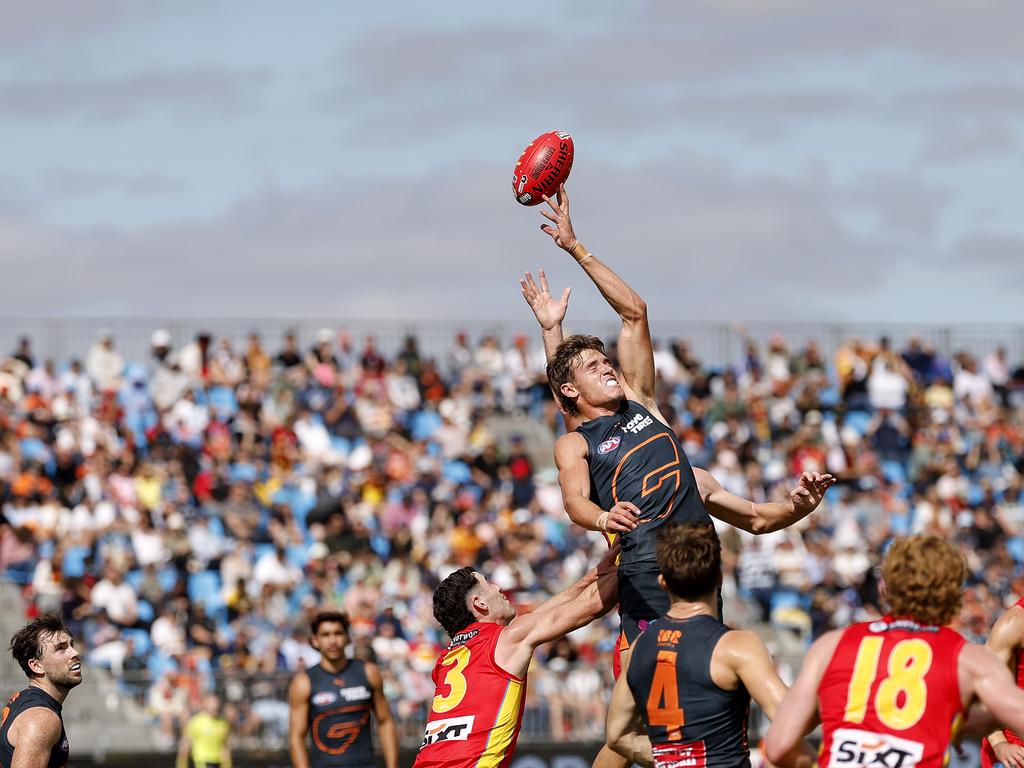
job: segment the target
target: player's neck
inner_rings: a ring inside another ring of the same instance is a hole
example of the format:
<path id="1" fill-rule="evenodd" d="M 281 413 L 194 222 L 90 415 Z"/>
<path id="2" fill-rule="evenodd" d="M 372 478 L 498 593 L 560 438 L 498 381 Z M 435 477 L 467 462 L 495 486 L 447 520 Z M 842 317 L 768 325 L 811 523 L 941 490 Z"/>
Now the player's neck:
<path id="1" fill-rule="evenodd" d="M 581 404 L 579 411 L 579 415 L 582 421 L 585 422 L 606 416 L 616 415 L 621 407 L 623 401 L 602 405 Z"/>
<path id="2" fill-rule="evenodd" d="M 71 689 L 61 686 L 57 686 L 45 678 L 35 678 L 29 681 L 29 686 L 37 688 L 47 693 L 62 705 Z"/>
<path id="3" fill-rule="evenodd" d="M 669 610 L 666 614 L 668 618 L 677 619 L 687 619 L 703 615 L 718 619 L 717 598 L 713 600 L 706 600 L 690 601 L 674 599 Z"/>
<path id="4" fill-rule="evenodd" d="M 342 672 L 346 669 L 350 662 L 348 658 L 343 656 L 339 660 L 331 661 L 321 656 L 320 666 L 328 673 L 335 674 Z"/>

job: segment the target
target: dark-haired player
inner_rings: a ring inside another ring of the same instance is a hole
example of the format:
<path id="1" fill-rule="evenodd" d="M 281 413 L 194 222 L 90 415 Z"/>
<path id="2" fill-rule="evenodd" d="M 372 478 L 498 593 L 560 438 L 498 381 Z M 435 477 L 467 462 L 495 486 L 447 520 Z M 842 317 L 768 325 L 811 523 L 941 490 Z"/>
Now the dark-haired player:
<path id="1" fill-rule="evenodd" d="M 496 585 L 468 567 L 456 571 L 443 580 L 433 595 L 433 615 L 453 639 L 436 663 L 433 673 L 435 687 L 422 744 L 413 768 L 502 768 L 510 763 L 522 721 L 528 668 L 536 648 L 587 624 L 608 612 L 616 602 L 615 547 L 607 552 L 597 566 L 574 584 L 521 617 Z"/>
<path id="2" fill-rule="evenodd" d="M 39 616 L 14 634 L 10 642 L 10 651 L 29 679 L 28 686 L 12 696 L 0 715 L 0 768 L 62 768 L 68 764 L 69 745 L 62 719 L 62 705 L 71 690 L 83 681 L 80 655 L 74 644 L 74 639 L 57 615 Z"/>
<path id="3" fill-rule="evenodd" d="M 289 689 L 289 748 L 293 768 L 368 768 L 375 765 L 370 727 L 370 717 L 376 718 L 386 768 L 398 768 L 397 729 L 384 693 L 381 673 L 375 664 L 347 658 L 345 651 L 349 641 L 349 623 L 345 614 L 334 611 L 321 611 L 311 621 L 311 645 L 322 654 L 320 664 L 295 674 Z M 312 749 L 307 753 L 307 734 L 312 736 Z"/>
<path id="4" fill-rule="evenodd" d="M 765 736 L 766 758 L 782 768 L 795 765 L 793 751 L 820 719 L 823 737 L 817 764 L 822 768 L 890 766 L 901 768 L 941 768 L 949 763 L 949 747 L 970 704 L 977 697 L 995 719 L 1019 732 L 1024 731 L 1024 691 L 1016 687 L 1005 665 L 988 648 L 970 643 L 946 625 L 959 613 L 967 568 L 963 556 L 948 542 L 934 535 L 921 535 L 894 541 L 881 567 L 889 613 L 881 619 L 826 633 L 811 646 L 798 676 Z"/>
<path id="5" fill-rule="evenodd" d="M 834 480 L 832 475 L 804 472 L 786 503 L 755 503 L 728 492 L 707 471 L 691 467 L 679 441 L 655 402 L 655 366 L 646 303 L 631 287 L 578 241 L 569 214 L 569 201 L 563 185 L 556 201 L 544 198 L 552 210 L 541 213 L 555 225 L 542 225 L 543 231 L 578 262 L 620 318 L 622 325 L 617 345 L 619 372 L 612 365 L 599 338 L 588 336 L 563 337 L 562 324 L 568 304 L 568 288 L 558 300 L 551 296 L 543 271 L 539 288 L 529 273 L 521 283 L 523 293 L 542 328 L 549 380 L 570 431 L 556 441 L 555 456 L 563 499 L 569 518 L 584 528 L 603 532 L 608 538 L 621 537 L 621 559 L 619 569 L 620 610 L 622 630 L 614 663 L 617 672 L 623 653 L 649 623 L 669 610 L 668 594 L 658 587 L 655 536 L 657 528 L 668 523 L 711 523 L 709 515 L 756 535 L 784 528 L 813 512 Z M 624 760 L 606 747 L 593 765 L 603 768 L 623 768 Z"/>
<path id="6" fill-rule="evenodd" d="M 786 694 L 786 686 L 779 677 L 765 645 L 754 632 L 732 630 L 720 621 L 718 594 L 722 578 L 720 540 L 711 524 L 685 524 L 660 527 L 657 537 L 657 558 L 661 570 L 659 583 L 671 599 L 671 609 L 635 641 L 614 688 L 608 714 L 606 736 L 609 747 L 634 762 L 657 766 L 708 766 L 750 768 L 747 728 L 750 700 L 755 699 L 770 720 Z M 633 725 L 640 716 L 648 735 L 636 734 Z M 808 747 L 801 766 L 810 767 L 813 755 Z"/>

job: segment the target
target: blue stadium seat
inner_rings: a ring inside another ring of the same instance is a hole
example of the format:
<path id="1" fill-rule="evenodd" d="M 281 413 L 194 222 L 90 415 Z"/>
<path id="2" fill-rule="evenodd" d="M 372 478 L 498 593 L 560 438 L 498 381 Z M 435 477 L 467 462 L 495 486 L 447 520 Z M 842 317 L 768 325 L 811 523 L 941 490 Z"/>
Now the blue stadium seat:
<path id="1" fill-rule="evenodd" d="M 219 572 L 207 570 L 189 574 L 188 581 L 188 596 L 190 601 L 202 603 L 210 612 L 223 606 L 223 598 L 221 592 L 221 580 Z"/>
<path id="2" fill-rule="evenodd" d="M 904 485 L 908 483 L 908 478 L 906 470 L 902 462 L 889 459 L 891 460 L 883 460 L 881 466 L 884 477 L 888 482 Z"/>
<path id="3" fill-rule="evenodd" d="M 152 605 L 147 601 L 139 598 L 138 603 L 138 619 L 143 622 L 150 623 L 155 619 L 155 611 Z"/>
<path id="4" fill-rule="evenodd" d="M 866 433 L 867 427 L 871 419 L 871 415 L 865 411 L 859 410 L 852 410 L 845 413 L 844 423 L 857 431 L 857 433 L 863 436 Z"/>
<path id="5" fill-rule="evenodd" d="M 141 655 L 145 655 L 150 654 L 153 649 L 152 641 L 148 632 L 142 629 L 125 629 L 121 631 L 122 638 L 126 640 L 131 639 L 134 644 L 136 654 Z"/>
<path id="6" fill-rule="evenodd" d="M 65 549 L 62 564 L 62 571 L 65 577 L 71 577 L 78 578 L 84 576 L 86 571 L 86 566 L 85 562 L 90 553 L 90 548 L 83 546 L 72 546 Z"/>

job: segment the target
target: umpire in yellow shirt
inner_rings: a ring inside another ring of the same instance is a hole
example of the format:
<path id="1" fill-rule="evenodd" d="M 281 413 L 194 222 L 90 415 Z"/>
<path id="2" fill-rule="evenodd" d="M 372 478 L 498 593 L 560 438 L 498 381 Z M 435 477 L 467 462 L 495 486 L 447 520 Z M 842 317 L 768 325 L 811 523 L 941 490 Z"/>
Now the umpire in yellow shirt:
<path id="1" fill-rule="evenodd" d="M 231 768 L 231 753 L 228 741 L 230 730 L 230 724 L 220 713 L 220 699 L 215 693 L 208 693 L 203 698 L 203 709 L 189 719 L 183 731 L 178 750 L 176 768 L 188 768 L 189 754 L 195 768 Z"/>

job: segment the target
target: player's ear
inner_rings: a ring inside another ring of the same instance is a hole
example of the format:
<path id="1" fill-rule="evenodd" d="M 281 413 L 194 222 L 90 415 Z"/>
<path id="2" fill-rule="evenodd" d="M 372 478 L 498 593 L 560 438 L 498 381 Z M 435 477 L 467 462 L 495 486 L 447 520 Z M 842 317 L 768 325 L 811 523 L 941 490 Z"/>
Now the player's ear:
<path id="1" fill-rule="evenodd" d="M 28 660 L 28 665 L 31 671 L 35 674 L 43 675 L 45 671 L 43 667 L 40 659 L 32 658 Z"/>
<path id="2" fill-rule="evenodd" d="M 668 587 L 663 575 L 660 572 L 657 577 L 657 582 L 659 587 L 665 592 L 669 592 Z"/>
<path id="3" fill-rule="evenodd" d="M 488 607 L 487 602 L 481 594 L 477 593 L 472 595 L 470 598 L 470 608 L 473 613 L 477 615 L 484 616 L 488 615 Z"/>
<path id="4" fill-rule="evenodd" d="M 560 391 L 566 398 L 576 398 L 579 396 L 579 392 L 573 383 L 569 382 L 565 382 L 560 387 Z"/>

